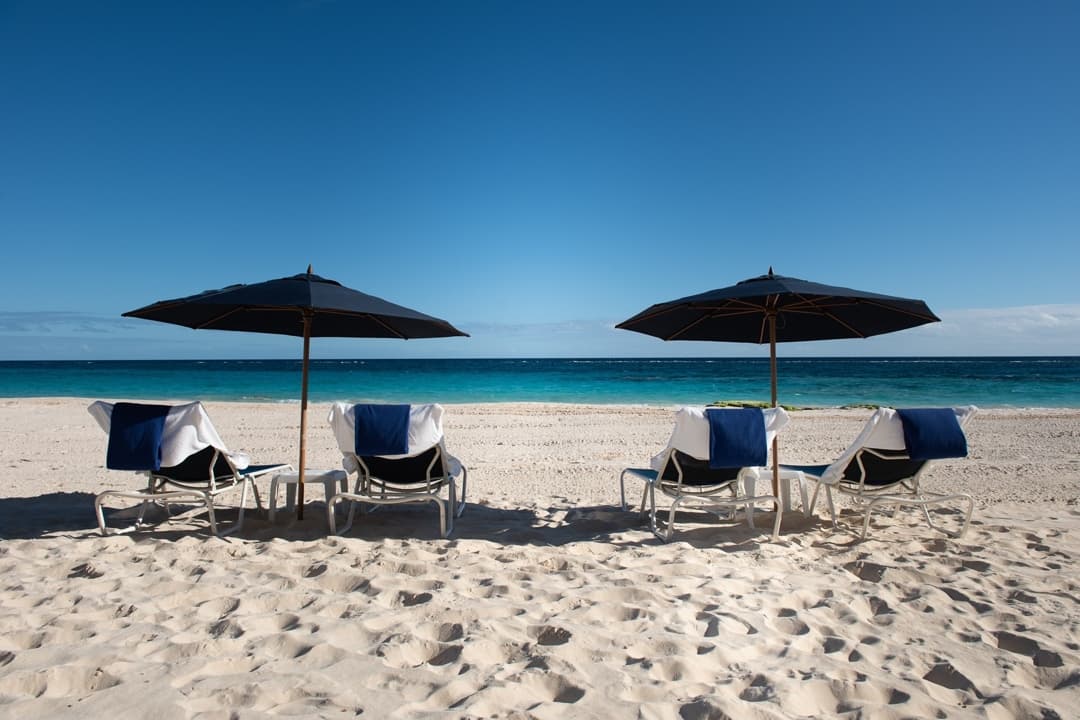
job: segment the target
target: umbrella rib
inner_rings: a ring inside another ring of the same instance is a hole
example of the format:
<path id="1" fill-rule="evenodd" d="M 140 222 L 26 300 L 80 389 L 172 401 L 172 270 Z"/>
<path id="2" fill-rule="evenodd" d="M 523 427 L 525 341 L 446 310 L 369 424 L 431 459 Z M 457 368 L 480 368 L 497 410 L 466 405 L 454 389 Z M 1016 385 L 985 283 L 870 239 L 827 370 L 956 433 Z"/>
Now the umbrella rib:
<path id="1" fill-rule="evenodd" d="M 718 312 L 712 312 L 707 315 L 702 315 L 690 323 L 682 327 L 675 332 L 663 338 L 665 341 L 679 339 L 679 337 L 687 332 L 702 322 L 720 317 L 733 317 L 743 315 L 751 315 L 756 314 L 761 311 L 755 307 L 751 307 L 746 309 L 742 309 L 736 312 L 728 312 L 724 313 Z"/>
<path id="2" fill-rule="evenodd" d="M 362 314 L 369 320 L 387 330 L 393 337 L 408 341 L 408 336 L 396 328 L 381 321 L 378 316 L 371 313 Z M 358 317 L 362 316 L 338 310 L 321 310 L 319 314 L 326 315 L 340 315 L 348 317 Z"/>
<path id="3" fill-rule="evenodd" d="M 784 312 L 791 312 L 820 315 L 828 318 L 842 327 L 848 330 L 854 337 L 863 338 L 867 336 L 831 312 L 827 311 L 824 307 L 813 300 L 808 299 L 800 295 L 798 297 L 808 306 L 815 309 L 816 313 L 808 310 L 803 310 L 796 308 L 785 307 Z"/>
<path id="4" fill-rule="evenodd" d="M 799 295 L 801 303 L 794 303 L 783 308 L 783 312 L 820 315 L 828 318 L 850 332 L 853 337 L 864 338 L 868 336 L 826 309 L 830 300 L 835 302 L 835 306 L 840 307 L 852 305 L 865 304 L 888 310 L 901 315 L 905 315 L 930 322 L 937 318 L 924 314 L 904 309 L 889 303 L 868 299 L 861 298 L 837 302 L 840 298 L 823 298 L 826 303 Z"/>
<path id="5" fill-rule="evenodd" d="M 303 309 L 297 305 L 287 308 L 276 308 L 271 305 L 243 305 L 239 308 L 233 308 L 222 313 L 217 314 L 198 325 L 193 325 L 194 329 L 200 330 L 208 328 L 215 329 L 210 325 L 223 320 L 230 315 L 232 315 L 250 310 L 264 310 L 268 312 L 294 312 L 303 313 Z"/>
<path id="6" fill-rule="evenodd" d="M 742 301 L 737 301 L 729 300 L 723 305 L 711 305 L 707 303 L 695 304 L 692 307 L 703 310 L 711 310 L 716 311 L 729 309 L 734 305 L 739 308 L 743 308 L 745 312 L 760 311 L 760 306 Z M 658 308 L 650 312 L 646 311 L 632 319 L 638 322 L 650 320 L 672 312 L 684 310 L 687 306 L 673 305 Z M 619 323 L 619 328 L 627 323 Z"/>
<path id="7" fill-rule="evenodd" d="M 797 312 L 802 311 L 803 306 L 818 310 L 828 307 L 841 307 L 859 304 L 870 305 L 904 315 L 932 322 L 938 319 L 934 314 L 920 312 L 904 308 L 892 303 L 866 298 L 851 298 L 823 297 L 819 299 L 813 299 L 800 296 L 801 302 L 784 306 L 784 311 Z"/>
<path id="8" fill-rule="evenodd" d="M 294 312 L 301 313 L 306 309 L 300 306 L 284 307 L 250 305 L 231 309 L 216 315 L 194 326 L 193 329 L 213 329 L 211 325 L 237 313 L 254 309 L 270 312 Z M 373 314 L 365 313 L 364 316 L 383 328 L 392 336 L 401 339 L 410 339 L 405 335 Z M 329 310 L 321 310 L 318 314 L 330 314 L 342 316 L 351 316 L 351 313 Z"/>
<path id="9" fill-rule="evenodd" d="M 890 309 L 897 313 L 920 319 L 930 323 L 940 319 L 931 313 L 923 313 L 902 308 L 878 301 L 874 300 L 863 300 L 863 302 L 879 307 Z"/>

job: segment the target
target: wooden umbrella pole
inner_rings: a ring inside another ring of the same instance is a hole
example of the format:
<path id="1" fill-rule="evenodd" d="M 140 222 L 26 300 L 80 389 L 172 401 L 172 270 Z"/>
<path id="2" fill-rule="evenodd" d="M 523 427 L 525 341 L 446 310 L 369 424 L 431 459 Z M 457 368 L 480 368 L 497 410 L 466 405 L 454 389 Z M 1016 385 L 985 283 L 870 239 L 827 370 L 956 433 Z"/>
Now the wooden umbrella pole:
<path id="1" fill-rule="evenodd" d="M 308 402 L 308 380 L 310 335 L 312 315 L 308 312 L 304 313 L 304 332 L 302 378 L 301 412 L 297 500 L 298 506 L 297 519 L 302 521 L 304 508 L 304 487 L 306 440 L 306 418 Z"/>
<path id="2" fill-rule="evenodd" d="M 772 310 L 769 314 L 770 355 L 771 393 L 771 404 L 775 409 L 778 405 L 776 354 L 776 312 Z M 779 497 L 778 437 L 775 433 L 771 443 L 773 471 L 772 488 L 774 497 Z M 776 511 L 780 509 L 777 504 Z"/>

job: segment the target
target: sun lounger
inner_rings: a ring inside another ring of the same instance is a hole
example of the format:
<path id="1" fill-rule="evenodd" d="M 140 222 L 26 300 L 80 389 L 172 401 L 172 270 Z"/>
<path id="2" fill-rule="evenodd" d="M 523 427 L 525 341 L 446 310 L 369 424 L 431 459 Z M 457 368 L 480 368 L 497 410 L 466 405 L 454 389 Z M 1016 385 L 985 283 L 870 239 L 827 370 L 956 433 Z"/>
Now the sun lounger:
<path id="1" fill-rule="evenodd" d="M 967 444 L 963 429 L 978 409 L 973 406 L 966 407 L 907 410 L 880 408 L 874 412 L 857 438 L 837 460 L 827 465 L 781 465 L 781 473 L 817 483 L 811 503 L 813 509 L 821 487 L 825 487 L 832 523 L 837 526 L 833 490 L 851 497 L 864 512 L 862 538 L 867 536 L 872 511 L 882 506 L 920 506 L 929 526 L 955 537 L 963 536 L 970 522 L 974 503 L 972 496 L 966 493 L 931 493 L 920 487 L 920 480 L 936 460 L 967 456 Z M 927 505 L 959 502 L 965 507 L 963 524 L 959 532 L 951 532 L 934 524 Z"/>
<path id="2" fill-rule="evenodd" d="M 146 488 L 139 490 L 109 490 L 95 496 L 95 512 L 102 535 L 129 532 L 143 528 L 147 509 L 154 504 L 162 505 L 168 514 L 170 504 L 183 499 L 194 500 L 206 508 L 211 532 L 215 535 L 229 535 L 242 528 L 248 491 L 253 490 L 257 507 L 262 507 L 253 479 L 271 473 L 292 470 L 290 465 L 251 465 L 247 456 L 241 453 L 229 453 L 200 402 L 171 406 L 96 401 L 89 406 L 88 411 L 109 436 L 106 465 L 110 469 L 146 473 L 148 480 Z M 102 506 L 107 499 L 116 497 L 141 501 L 134 526 L 121 529 L 107 529 Z M 214 504 L 215 498 L 237 489 L 242 490 L 238 518 L 227 529 L 221 530 L 216 518 Z"/>
<path id="3" fill-rule="evenodd" d="M 328 519 L 332 532 L 337 533 L 335 507 L 338 502 L 350 501 L 348 517 L 339 534 L 345 534 L 352 527 L 357 509 L 363 510 L 365 505 L 387 505 L 430 502 L 437 506 L 440 514 L 440 534 L 446 538 L 453 529 L 454 519 L 464 512 L 468 470 L 446 450 L 442 425 L 443 408 L 439 404 L 399 405 L 349 404 L 338 402 L 332 405 L 329 417 L 347 473 L 356 475 L 355 490 L 336 494 L 328 500 Z M 461 475 L 460 501 L 457 493 L 456 478 Z M 447 492 L 446 500 L 440 496 L 444 487 Z"/>
<path id="4" fill-rule="evenodd" d="M 739 508 L 745 508 L 748 526 L 754 527 L 753 512 L 755 503 L 767 501 L 778 507 L 778 499 L 771 495 L 754 495 L 761 468 L 768 464 L 768 450 L 774 435 L 789 422 L 787 414 L 782 408 L 759 409 L 703 408 L 685 407 L 676 412 L 674 430 L 665 450 L 651 459 L 650 468 L 626 468 L 620 475 L 620 495 L 622 509 L 627 511 L 625 480 L 630 477 L 644 481 L 640 513 L 649 517 L 650 530 L 665 543 L 673 537 L 676 511 L 686 506 L 718 515 L 732 513 Z M 673 499 L 665 526 L 661 528 L 657 520 L 656 491 Z M 779 534 L 782 512 L 775 512 L 772 539 L 776 540 Z"/>

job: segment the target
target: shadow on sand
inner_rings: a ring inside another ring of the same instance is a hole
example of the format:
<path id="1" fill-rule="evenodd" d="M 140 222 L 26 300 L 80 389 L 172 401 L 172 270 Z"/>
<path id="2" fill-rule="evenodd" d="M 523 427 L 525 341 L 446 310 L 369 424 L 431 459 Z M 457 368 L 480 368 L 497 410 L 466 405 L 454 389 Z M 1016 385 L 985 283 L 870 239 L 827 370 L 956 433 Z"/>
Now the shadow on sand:
<path id="1" fill-rule="evenodd" d="M 0 539 L 30 539 L 56 533 L 96 530 L 97 524 L 94 515 L 94 494 L 82 492 L 58 492 L 32 497 L 14 497 L 0 498 Z"/>
<path id="2" fill-rule="evenodd" d="M 559 546 L 579 542 L 606 542 L 620 547 L 660 544 L 636 512 L 623 512 L 616 505 L 510 508 L 471 503 L 456 523 L 448 542 L 459 540 L 483 540 L 505 545 Z M 99 537 L 93 506 L 94 494 L 82 492 L 60 492 L 31 497 L 0 498 L 0 539 L 30 539 L 69 534 L 74 539 Z M 346 537 L 374 542 L 385 540 L 439 540 L 437 512 L 430 504 L 384 507 L 358 516 Z M 694 513 L 678 513 L 675 540 L 697 547 L 720 547 L 726 552 L 749 552 L 768 542 L 770 525 L 764 513 L 753 530 L 742 521 L 717 521 L 711 516 Z M 304 521 L 297 521 L 294 516 L 280 511 L 275 523 L 268 522 L 265 511 L 248 508 L 243 529 L 231 537 L 251 541 L 315 541 L 328 536 L 325 503 L 308 503 Z M 210 536 L 205 512 L 193 505 L 172 505 L 172 520 L 167 520 L 164 510 L 153 507 L 146 518 L 152 524 L 131 537 L 165 540 Z M 104 508 L 108 526 L 127 525 L 135 515 L 137 507 Z M 224 505 L 215 509 L 219 522 L 226 525 L 235 520 L 237 510 Z"/>

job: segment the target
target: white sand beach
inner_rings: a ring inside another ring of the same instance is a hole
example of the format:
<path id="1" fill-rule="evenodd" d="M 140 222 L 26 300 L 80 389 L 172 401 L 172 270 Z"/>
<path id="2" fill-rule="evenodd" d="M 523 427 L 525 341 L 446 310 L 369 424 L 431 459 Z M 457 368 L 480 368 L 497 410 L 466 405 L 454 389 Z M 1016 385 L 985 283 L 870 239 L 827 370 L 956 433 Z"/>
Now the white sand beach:
<path id="1" fill-rule="evenodd" d="M 667 442 L 675 408 L 514 404 L 446 406 L 447 447 L 469 467 L 468 508 L 450 539 L 439 539 L 435 510 L 428 504 L 386 509 L 365 517 L 347 537 L 328 537 L 321 486 L 309 486 L 305 520 L 251 512 L 239 537 L 209 538 L 204 519 L 192 513 L 147 533 L 104 538 L 98 534 L 91 505 L 96 492 L 139 485 L 136 475 L 104 470 L 106 439 L 79 399 L 5 399 L 0 408 L 0 718 L 254 718 L 258 717 L 767 718 L 812 717 L 916 718 L 1071 718 L 1080 706 L 1080 410 L 982 410 L 968 426 L 969 458 L 941 462 L 925 479 L 929 489 L 971 492 L 978 502 L 968 535 L 956 541 L 929 529 L 915 510 L 875 518 L 869 541 L 859 542 L 853 524 L 834 531 L 820 502 L 815 518 L 786 512 L 780 542 L 770 543 L 766 512 L 756 527 L 686 514 L 673 543 L 659 544 L 636 514 L 618 510 L 618 471 L 643 464 Z M 295 462 L 300 412 L 295 404 L 208 403 L 206 408 L 230 449 L 248 451 L 256 462 Z M 796 410 L 779 441 L 785 462 L 829 462 L 856 436 L 870 410 Z M 313 404 L 309 416 L 309 468 L 341 467 L 323 404 Z"/>

